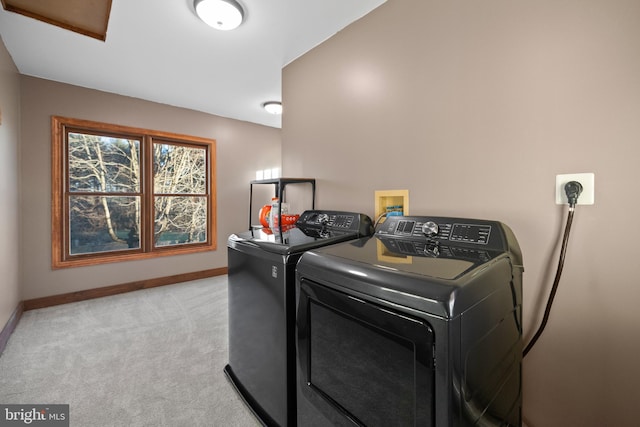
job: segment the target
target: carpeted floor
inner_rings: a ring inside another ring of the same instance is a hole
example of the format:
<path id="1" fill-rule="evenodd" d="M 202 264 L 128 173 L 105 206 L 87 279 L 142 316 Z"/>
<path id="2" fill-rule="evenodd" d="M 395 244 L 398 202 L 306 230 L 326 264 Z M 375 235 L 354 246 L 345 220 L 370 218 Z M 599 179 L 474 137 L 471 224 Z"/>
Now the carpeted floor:
<path id="1" fill-rule="evenodd" d="M 70 426 L 86 427 L 129 426 L 202 426 L 247 427 L 260 425 L 240 399 L 224 375 L 223 368 L 228 359 L 227 298 L 227 276 L 212 278 L 42 309 L 25 312 L 0 359 L 0 404 L 70 404 Z"/>

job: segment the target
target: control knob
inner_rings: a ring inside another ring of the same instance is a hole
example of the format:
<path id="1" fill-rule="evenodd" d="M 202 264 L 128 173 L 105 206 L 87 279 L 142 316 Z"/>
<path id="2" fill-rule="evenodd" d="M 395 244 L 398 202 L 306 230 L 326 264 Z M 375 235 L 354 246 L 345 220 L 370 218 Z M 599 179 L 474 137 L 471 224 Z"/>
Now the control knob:
<path id="1" fill-rule="evenodd" d="M 439 243 L 437 241 L 433 241 L 428 243 L 425 245 L 424 253 L 426 256 L 437 257 L 440 255 Z"/>
<path id="2" fill-rule="evenodd" d="M 324 226 L 325 225 L 329 223 L 329 215 L 325 213 L 322 213 L 318 215 L 318 223 Z"/>
<path id="3" fill-rule="evenodd" d="M 435 222 L 431 221 L 427 221 L 422 225 L 422 229 L 421 229 L 423 234 L 429 237 L 432 237 L 437 235 L 439 231 L 439 227 L 438 226 Z"/>

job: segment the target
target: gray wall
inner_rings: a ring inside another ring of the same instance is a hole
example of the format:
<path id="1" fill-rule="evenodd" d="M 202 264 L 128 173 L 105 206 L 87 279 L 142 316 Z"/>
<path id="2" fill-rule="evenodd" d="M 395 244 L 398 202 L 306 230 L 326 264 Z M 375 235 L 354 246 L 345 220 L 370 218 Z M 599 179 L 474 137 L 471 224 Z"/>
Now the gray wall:
<path id="1" fill-rule="evenodd" d="M 20 103 L 19 86 L 20 78 L 17 70 L 1 38 L 0 39 L 0 186 L 0 237 L 0 276 L 0 331 L 4 326 L 20 301 L 19 274 L 19 193 L 18 152 L 20 129 Z"/>
<path id="2" fill-rule="evenodd" d="M 226 242 L 228 235 L 248 228 L 249 181 L 255 178 L 255 170 L 280 166 L 281 129 L 233 120 L 198 112 L 26 76 L 21 76 L 21 177 L 23 186 L 21 213 L 22 222 L 21 241 L 22 299 L 28 299 L 82 290 L 227 266 Z M 50 116 L 57 115 L 217 139 L 217 251 L 87 267 L 70 268 L 52 271 L 51 266 L 51 219 Z"/>
<path id="3" fill-rule="evenodd" d="M 391 0 L 286 67 L 283 73 L 283 174 L 318 178 L 318 206 L 374 213 L 374 190 L 409 189 L 410 213 L 475 217 L 501 220 L 512 227 L 523 249 L 525 266 L 524 314 L 526 339 L 530 338 L 540 320 L 557 262 L 558 242 L 567 209 L 554 203 L 555 174 L 595 172 L 595 205 L 580 207 L 576 214 L 563 277 L 547 330 L 524 362 L 524 414 L 529 427 L 636 425 L 637 381 L 640 376 L 638 357 L 640 350 L 640 289 L 634 253 L 640 234 L 636 224 L 640 205 L 637 173 L 640 150 L 640 5 L 637 0 L 545 0 L 530 2 L 503 0 Z"/>

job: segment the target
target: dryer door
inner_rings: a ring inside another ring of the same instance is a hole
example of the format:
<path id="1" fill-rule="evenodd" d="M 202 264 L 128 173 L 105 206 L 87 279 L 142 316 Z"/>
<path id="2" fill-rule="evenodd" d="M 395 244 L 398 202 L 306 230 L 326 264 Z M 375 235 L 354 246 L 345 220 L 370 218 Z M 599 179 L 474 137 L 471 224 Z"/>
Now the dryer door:
<path id="1" fill-rule="evenodd" d="M 299 286 L 297 316 L 297 351 L 298 425 L 313 426 L 434 426 L 434 400 L 433 329 L 425 322 L 385 308 L 303 278 Z"/>

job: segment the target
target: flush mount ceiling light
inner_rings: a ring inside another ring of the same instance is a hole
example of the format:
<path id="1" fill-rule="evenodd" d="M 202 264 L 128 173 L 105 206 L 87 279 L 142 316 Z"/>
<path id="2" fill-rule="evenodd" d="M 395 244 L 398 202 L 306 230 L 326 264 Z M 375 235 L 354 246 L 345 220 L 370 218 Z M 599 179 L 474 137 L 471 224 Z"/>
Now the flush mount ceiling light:
<path id="1" fill-rule="evenodd" d="M 268 112 L 275 115 L 278 115 L 282 114 L 282 106 L 281 102 L 274 101 L 270 101 L 263 104 L 263 108 Z"/>
<path id="2" fill-rule="evenodd" d="M 234 0 L 194 0 L 195 11 L 200 19 L 210 26 L 219 30 L 231 30 L 236 28 L 242 23 L 244 15 L 244 11 L 240 4 Z"/>

